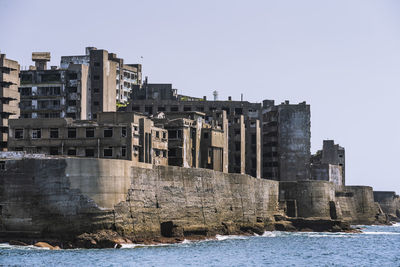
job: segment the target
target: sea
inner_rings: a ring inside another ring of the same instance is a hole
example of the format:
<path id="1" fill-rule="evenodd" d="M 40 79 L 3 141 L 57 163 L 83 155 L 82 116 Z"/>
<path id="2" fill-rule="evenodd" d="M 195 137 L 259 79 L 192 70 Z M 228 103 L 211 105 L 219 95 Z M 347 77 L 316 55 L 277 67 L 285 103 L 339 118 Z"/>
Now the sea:
<path id="1" fill-rule="evenodd" d="M 125 245 L 120 249 L 91 249 L 51 250 L 33 247 L 12 246 L 6 243 L 0 244 L 0 266 L 400 266 L 400 223 L 392 226 L 360 226 L 363 233 L 333 233 L 299 232 L 292 233 L 275 231 L 253 236 L 218 236 L 214 239 L 199 241 L 185 241 L 179 244 L 161 245 Z"/>

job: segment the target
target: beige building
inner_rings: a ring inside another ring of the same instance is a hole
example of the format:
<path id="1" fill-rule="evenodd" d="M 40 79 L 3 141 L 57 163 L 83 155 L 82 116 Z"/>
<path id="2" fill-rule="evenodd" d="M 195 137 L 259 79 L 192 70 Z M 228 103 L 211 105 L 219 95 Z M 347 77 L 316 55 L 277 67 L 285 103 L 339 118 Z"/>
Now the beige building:
<path id="1" fill-rule="evenodd" d="M 8 124 L 8 120 L 18 118 L 20 113 L 18 105 L 20 100 L 20 96 L 18 92 L 19 80 L 19 71 L 20 67 L 18 62 L 8 59 L 7 59 L 5 54 L 0 54 L 0 113 L 1 117 L 0 126 L 1 131 L 0 142 L 0 151 L 6 151 L 7 149 L 8 132 L 9 132 Z"/>
<path id="2" fill-rule="evenodd" d="M 29 153 L 41 153 L 51 155 L 60 155 L 86 157 L 106 158 L 123 159 L 160 165 L 168 165 L 167 151 L 168 149 L 167 131 L 154 126 L 152 121 L 145 116 L 135 113 L 125 113 L 108 112 L 99 114 L 97 121 L 75 120 L 68 118 L 40 119 L 26 119 L 10 120 L 9 143 L 9 151 L 25 151 Z"/>

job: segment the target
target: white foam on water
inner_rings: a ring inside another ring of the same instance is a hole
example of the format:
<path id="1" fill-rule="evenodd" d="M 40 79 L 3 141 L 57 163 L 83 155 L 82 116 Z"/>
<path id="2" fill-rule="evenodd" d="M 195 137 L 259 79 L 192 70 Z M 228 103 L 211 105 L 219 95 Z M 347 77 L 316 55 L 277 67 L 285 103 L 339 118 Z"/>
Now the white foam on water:
<path id="1" fill-rule="evenodd" d="M 215 239 L 216 238 L 219 242 L 220 241 L 231 239 L 246 239 L 249 237 L 238 235 L 216 235 Z"/>
<path id="2" fill-rule="evenodd" d="M 400 227 L 400 223 L 396 223 L 391 226 L 393 227 Z"/>
<path id="3" fill-rule="evenodd" d="M 0 243 L 0 249 L 16 249 L 33 250 L 50 250 L 50 248 L 44 247 L 38 247 L 31 245 L 25 246 L 11 245 L 8 243 Z"/>
<path id="4" fill-rule="evenodd" d="M 400 233 L 396 232 L 363 232 L 363 234 L 372 235 L 400 235 Z"/>
<path id="5" fill-rule="evenodd" d="M 148 247 L 152 247 L 167 246 L 172 244 L 166 244 L 162 243 L 156 244 L 148 244 L 150 245 L 142 244 L 136 244 L 124 243 L 126 244 L 121 244 L 121 249 L 130 249 L 135 248 Z"/>

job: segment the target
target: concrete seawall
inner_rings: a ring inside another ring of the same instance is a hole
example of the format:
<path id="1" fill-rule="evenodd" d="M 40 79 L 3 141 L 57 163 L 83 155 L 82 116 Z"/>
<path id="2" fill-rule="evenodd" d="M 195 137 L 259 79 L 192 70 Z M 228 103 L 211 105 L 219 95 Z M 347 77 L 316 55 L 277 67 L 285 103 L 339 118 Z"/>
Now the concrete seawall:
<path id="1" fill-rule="evenodd" d="M 143 237 L 158 236 L 163 231 L 166 236 L 178 233 L 183 235 L 228 232 L 243 227 L 263 225 L 273 220 L 273 215 L 278 214 L 278 182 L 253 178 L 247 175 L 229 174 L 203 169 L 193 169 L 174 167 L 155 167 L 151 165 L 135 166 L 129 161 L 100 159 L 59 158 L 61 159 L 37 159 L 5 160 L 5 170 L 0 171 L 0 234 L 4 236 L 39 236 L 65 238 L 82 233 L 105 229 L 115 230 L 125 236 Z"/>

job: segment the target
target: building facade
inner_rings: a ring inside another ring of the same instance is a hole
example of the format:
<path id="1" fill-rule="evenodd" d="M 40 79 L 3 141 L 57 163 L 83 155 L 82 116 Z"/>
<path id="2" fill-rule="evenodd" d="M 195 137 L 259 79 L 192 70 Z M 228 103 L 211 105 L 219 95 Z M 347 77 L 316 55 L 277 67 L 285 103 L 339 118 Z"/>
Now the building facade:
<path id="1" fill-rule="evenodd" d="M 316 154 L 312 155 L 311 160 L 311 170 L 317 170 L 321 168 L 321 166 L 331 165 L 332 166 L 337 166 L 336 168 L 340 169 L 340 174 L 341 180 L 335 183 L 345 185 L 345 149 L 339 145 L 334 143 L 334 140 L 323 140 L 323 149 L 316 152 Z M 314 176 L 313 179 L 316 179 L 316 176 Z"/>
<path id="2" fill-rule="evenodd" d="M 19 80 L 19 75 L 20 67 L 17 61 L 7 59 L 5 54 L 0 54 L 0 114 L 1 118 L 0 125 L 0 151 L 6 151 L 7 149 L 8 134 L 9 130 L 8 120 L 18 118 L 20 113 L 19 106 L 20 96 L 18 92 Z"/>
<path id="3" fill-rule="evenodd" d="M 52 67 L 48 70 L 45 63 L 50 60 L 50 53 L 32 53 L 32 60 L 36 62 L 36 67 L 30 67 L 30 70 L 23 70 L 20 74 L 20 85 L 19 89 L 21 97 L 20 106 L 21 114 L 21 118 L 70 118 L 84 120 L 90 118 L 91 112 L 91 104 L 88 100 L 87 95 L 89 84 L 90 84 L 87 66 L 80 64 L 71 64 L 65 69 L 60 69 L 56 67 Z"/>
<path id="4" fill-rule="evenodd" d="M 226 113 L 229 130 L 225 132 L 228 136 L 228 150 L 229 172 L 234 173 L 246 173 L 255 177 L 261 178 L 261 143 L 261 104 L 244 101 L 208 101 L 205 97 L 201 99 L 186 96 L 178 95 L 176 89 L 173 89 L 171 84 L 144 84 L 141 88 L 137 88 L 133 90 L 131 101 L 127 108 L 128 111 L 133 111 L 155 116 L 159 112 L 192 112 L 196 111 L 205 113 L 205 122 L 209 124 L 216 114 Z"/>
<path id="5" fill-rule="evenodd" d="M 303 102 L 299 104 L 290 104 L 288 100 L 276 106 L 273 100 L 263 100 L 263 118 L 262 122 L 263 126 L 262 135 L 263 133 L 263 177 L 269 179 L 283 181 L 289 181 L 310 180 L 310 159 L 311 155 L 310 150 L 311 145 L 310 140 L 311 136 L 310 127 L 310 106 Z"/>
<path id="6" fill-rule="evenodd" d="M 167 131 L 154 126 L 152 121 L 145 116 L 134 113 L 123 113 L 107 112 L 99 114 L 97 121 L 73 120 L 69 118 L 39 119 L 22 119 L 10 120 L 10 129 L 9 133 L 10 137 L 9 146 L 9 151 L 25 151 L 29 153 L 41 153 L 51 155 L 122 159 L 159 165 L 168 165 L 167 149 L 168 151 Z"/>

